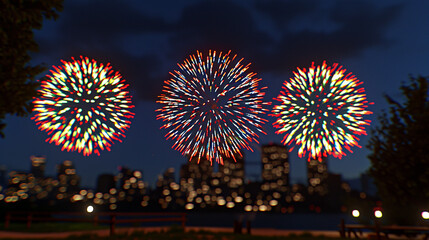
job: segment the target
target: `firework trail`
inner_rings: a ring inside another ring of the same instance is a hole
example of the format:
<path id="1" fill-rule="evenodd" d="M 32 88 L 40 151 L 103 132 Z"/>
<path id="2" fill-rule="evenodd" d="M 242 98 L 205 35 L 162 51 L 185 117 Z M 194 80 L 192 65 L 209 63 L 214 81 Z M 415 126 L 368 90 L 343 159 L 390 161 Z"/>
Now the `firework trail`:
<path id="1" fill-rule="evenodd" d="M 162 94 L 157 102 L 163 105 L 159 110 L 158 118 L 164 121 L 162 128 L 169 129 L 165 138 L 175 140 L 173 148 L 192 159 L 194 157 L 201 159 L 214 160 L 223 165 L 223 158 L 241 156 L 240 149 L 251 149 L 248 144 L 253 141 L 257 142 L 258 133 L 265 133 L 261 126 L 267 121 L 260 116 L 268 111 L 263 107 L 269 104 L 263 101 L 264 94 L 258 87 L 260 79 L 255 78 L 256 73 L 246 71 L 251 64 L 243 65 L 242 60 L 236 60 L 236 55 L 232 56 L 229 52 L 225 54 L 209 51 L 208 57 L 204 58 L 202 53 L 197 51 L 197 55 L 192 55 L 181 64 L 178 64 L 179 69 L 170 73 L 171 78 L 165 82 Z"/>
<path id="2" fill-rule="evenodd" d="M 299 69 L 289 81 L 285 81 L 283 88 L 279 96 L 274 99 L 281 103 L 273 107 L 272 113 L 277 119 L 273 124 L 277 129 L 276 134 L 285 134 L 282 142 L 286 145 L 299 145 L 298 155 L 309 159 L 320 159 L 329 155 L 339 158 L 345 155 L 343 147 L 351 152 L 351 147 L 358 146 L 358 139 L 357 135 L 366 134 L 365 125 L 369 125 L 370 120 L 364 120 L 364 116 L 373 113 L 366 110 L 369 104 L 366 98 L 366 94 L 361 82 L 351 73 L 346 74 L 346 70 L 336 64 L 331 67 L 324 62 L 321 66 L 314 67 L 314 62 L 309 69 Z"/>
<path id="3" fill-rule="evenodd" d="M 71 62 L 60 60 L 64 64 L 60 66 L 52 66 L 51 75 L 47 75 L 41 82 L 41 88 L 38 92 L 39 96 L 33 100 L 35 116 L 33 118 L 41 130 L 47 132 L 50 137 L 46 141 L 58 145 L 62 145 L 62 150 L 82 152 L 86 157 L 93 153 L 100 155 L 100 150 L 109 150 L 114 140 L 121 141 L 121 137 L 125 137 L 124 133 L 130 126 L 130 120 L 135 114 L 129 111 L 134 107 L 131 101 L 131 97 L 127 91 L 128 85 L 118 72 L 114 72 L 109 64 L 105 65 L 99 64 L 94 60 L 81 57 L 80 61 L 73 58 Z"/>

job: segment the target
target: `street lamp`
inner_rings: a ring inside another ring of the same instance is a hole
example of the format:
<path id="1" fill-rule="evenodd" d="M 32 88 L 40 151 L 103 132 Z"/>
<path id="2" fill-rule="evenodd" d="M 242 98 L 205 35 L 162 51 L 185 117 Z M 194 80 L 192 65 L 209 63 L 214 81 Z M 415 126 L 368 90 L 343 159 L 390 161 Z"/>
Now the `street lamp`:
<path id="1" fill-rule="evenodd" d="M 360 216 L 360 214 L 359 210 L 356 210 L 356 209 L 352 211 L 352 216 L 356 218 Z"/>
<path id="2" fill-rule="evenodd" d="M 374 212 L 374 216 L 379 219 L 380 217 L 381 219 L 383 215 L 381 210 L 375 210 Z"/>
<path id="3" fill-rule="evenodd" d="M 87 213 L 92 213 L 94 211 L 94 207 L 91 205 L 89 205 L 89 207 L 88 205 L 86 209 Z"/>
<path id="4" fill-rule="evenodd" d="M 427 220 L 428 218 L 429 220 L 429 212 L 427 211 L 422 211 L 421 215 L 423 219 Z"/>

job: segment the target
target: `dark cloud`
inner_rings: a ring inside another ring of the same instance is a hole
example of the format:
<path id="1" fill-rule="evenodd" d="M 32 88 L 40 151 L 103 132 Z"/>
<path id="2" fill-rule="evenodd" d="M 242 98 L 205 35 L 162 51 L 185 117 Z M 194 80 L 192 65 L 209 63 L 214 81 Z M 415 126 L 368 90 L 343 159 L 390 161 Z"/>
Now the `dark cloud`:
<path id="1" fill-rule="evenodd" d="M 320 62 L 325 59 L 331 62 L 338 62 L 344 58 L 356 56 L 369 48 L 388 45 L 390 40 L 385 37 L 386 30 L 399 14 L 401 6 L 395 6 L 382 8 L 376 7 L 369 1 L 330 1 L 328 7 L 318 1 L 312 0 L 300 1 L 256 0 L 252 3 L 221 1 L 202 1 L 180 8 L 181 14 L 177 20 L 166 22 L 166 15 L 171 14 L 171 9 L 160 15 L 153 14 L 149 16 L 141 12 L 136 6 L 140 2 L 100 1 L 67 1 L 63 12 L 60 17 L 54 34 L 50 33 L 39 39 L 42 56 L 58 63 L 60 59 L 68 59 L 72 56 L 86 55 L 101 61 L 107 61 L 129 81 L 136 94 L 140 99 L 153 101 L 161 92 L 161 87 L 169 72 L 174 70 L 177 62 L 182 62 L 189 54 L 193 54 L 198 50 L 205 52 L 212 50 L 224 51 L 231 50 L 247 62 L 252 62 L 251 71 L 262 73 L 288 73 L 297 67 L 306 67 L 313 61 Z M 324 25 L 317 20 L 323 17 Z M 298 21 L 303 26 L 294 26 Z"/>
<path id="2" fill-rule="evenodd" d="M 208 1 L 200 2 L 185 9 L 174 31 L 172 42 L 172 51 L 179 54 L 172 56 L 184 58 L 184 54 L 193 53 L 196 49 L 203 50 L 211 49 L 232 50 L 254 63 L 253 67 L 264 72 L 274 72 L 285 73 L 299 66 L 307 66 L 313 61 L 320 62 L 324 59 L 337 62 L 345 58 L 359 55 L 368 48 L 388 45 L 390 40 L 385 38 L 385 33 L 388 27 L 399 14 L 401 6 L 378 8 L 370 2 L 362 1 L 331 1 L 328 7 L 318 1 L 309 0 L 303 1 L 258 0 L 254 2 L 254 10 L 262 14 L 269 19 L 274 26 L 266 26 L 270 29 L 278 29 L 273 33 L 265 30 L 263 24 L 258 24 L 260 19 L 244 5 L 236 4 L 230 1 Z M 292 25 L 298 21 L 303 22 L 304 27 L 298 28 Z"/>
<path id="3" fill-rule="evenodd" d="M 187 54 L 193 53 L 197 50 L 203 51 L 214 50 L 231 50 L 243 57 L 249 58 L 256 55 L 266 47 L 272 44 L 271 38 L 265 33 L 259 30 L 255 26 L 255 19 L 247 9 L 230 1 L 202 1 L 185 9 L 180 20 L 176 26 L 171 42 L 173 51 L 178 55 L 183 57 Z"/>
<path id="4" fill-rule="evenodd" d="M 123 78 L 126 79 L 130 86 L 129 90 L 131 91 L 134 98 L 153 101 L 161 92 L 163 82 L 168 76 L 168 72 L 163 72 L 160 68 L 161 65 L 160 60 L 157 56 L 150 55 L 140 56 L 135 56 L 127 54 L 120 50 L 110 49 L 112 50 L 107 52 L 103 51 L 85 51 L 83 55 L 97 60 L 97 61 L 111 64 L 113 70 L 120 72 Z"/>
<path id="5" fill-rule="evenodd" d="M 150 17 L 143 14 L 130 4 L 120 1 L 87 1 L 82 3 L 69 1 L 65 13 L 61 18 L 60 36 L 65 39 L 72 39 L 80 44 L 100 44 L 111 43 L 129 34 L 148 33 L 167 31 L 169 26 L 161 17 Z"/>
<path id="6" fill-rule="evenodd" d="M 59 59 L 70 60 L 72 56 L 77 58 L 81 55 L 93 58 L 102 63 L 110 62 L 114 70 L 120 72 L 122 76 L 130 82 L 131 89 L 137 98 L 153 101 L 160 92 L 162 83 L 168 73 L 162 74 L 160 57 L 150 53 L 145 55 L 133 52 L 133 49 L 140 49 L 149 46 L 146 42 L 127 44 L 129 38 L 146 34 L 154 34 L 168 31 L 169 26 L 160 17 L 148 17 L 131 6 L 119 1 L 67 1 L 64 10 L 59 20 L 55 35 L 48 38 L 42 36 L 39 40 L 40 49 L 43 56 L 38 57 L 45 61 L 49 60 L 55 64 L 60 64 Z"/>
<path id="7" fill-rule="evenodd" d="M 328 13 L 328 19 L 330 23 L 326 30 L 322 28 L 318 30 L 304 29 L 300 31 L 285 31 L 275 50 L 269 55 L 265 56 L 265 62 L 264 69 L 268 71 L 289 71 L 291 67 L 302 66 L 308 66 L 313 61 L 320 62 L 325 59 L 332 62 L 337 62 L 345 58 L 359 55 L 368 48 L 389 45 L 391 40 L 385 38 L 385 33 L 388 27 L 399 14 L 402 6 L 393 6 L 385 8 L 377 8 L 368 2 L 362 1 L 336 1 L 335 4 Z M 318 22 L 312 22 L 316 26 L 321 24 Z M 276 59 L 276 61 L 269 61 L 270 58 Z M 278 21 L 278 16 L 274 18 Z"/>
<path id="8" fill-rule="evenodd" d="M 292 20 L 303 15 L 316 12 L 315 11 L 320 4 L 320 1 L 316 0 L 302 0 L 296 1 L 262 0 L 255 0 L 255 6 L 257 10 L 261 12 L 265 15 L 271 18 L 274 23 L 276 24 L 279 29 L 283 29 L 283 28 L 288 26 Z"/>

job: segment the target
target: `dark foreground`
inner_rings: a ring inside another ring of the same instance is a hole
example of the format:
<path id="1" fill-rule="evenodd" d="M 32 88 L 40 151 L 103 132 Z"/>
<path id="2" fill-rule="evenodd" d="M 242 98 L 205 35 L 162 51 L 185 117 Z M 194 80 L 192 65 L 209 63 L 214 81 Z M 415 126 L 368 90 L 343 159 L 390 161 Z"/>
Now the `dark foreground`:
<path id="1" fill-rule="evenodd" d="M 58 226 L 55 232 L 47 232 L 42 230 L 50 230 L 45 226 L 37 227 L 29 230 L 19 231 L 15 225 L 14 231 L 10 230 L 6 231 L 0 230 L 0 239 L 92 239 L 96 240 L 101 239 L 136 239 L 159 240 L 169 239 L 180 240 L 265 240 L 288 240 L 339 239 L 339 233 L 336 231 L 309 231 L 289 230 L 267 229 L 252 229 L 251 235 L 247 234 L 234 234 L 232 228 L 206 227 L 187 227 L 186 230 L 178 226 L 168 227 L 137 227 L 117 228 L 115 236 L 110 236 L 109 229 L 105 228 L 78 230 L 76 226 L 74 230 L 65 230 L 66 226 Z M 60 231 L 61 228 L 66 231 Z"/>

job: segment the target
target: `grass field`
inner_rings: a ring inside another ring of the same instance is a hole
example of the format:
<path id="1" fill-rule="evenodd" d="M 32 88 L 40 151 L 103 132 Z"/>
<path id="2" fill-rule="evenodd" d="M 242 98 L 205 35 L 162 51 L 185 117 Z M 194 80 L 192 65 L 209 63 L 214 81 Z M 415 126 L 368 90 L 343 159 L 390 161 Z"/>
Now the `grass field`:
<path id="1" fill-rule="evenodd" d="M 4 226 L 4 223 L 0 223 L 0 230 L 20 232 L 35 232 L 39 233 L 44 232 L 59 232 L 76 231 L 93 230 L 102 229 L 106 229 L 110 227 L 106 225 L 100 225 L 96 226 L 92 223 L 76 223 L 54 222 L 46 222 L 44 223 L 32 223 L 31 227 L 29 228 L 26 227 L 26 224 L 22 223 L 11 223 L 6 230 Z"/>
<path id="2" fill-rule="evenodd" d="M 222 233 L 217 233 L 200 231 L 196 232 L 168 232 L 151 232 L 147 233 L 137 232 L 127 235 L 117 235 L 113 237 L 98 237 L 90 235 L 76 236 L 72 236 L 68 239 L 109 239 L 116 239 L 120 240 L 124 239 L 134 239 L 157 240 L 170 240 L 168 239 L 177 240 L 317 240 L 321 240 L 340 239 L 338 238 L 315 237 L 310 234 L 295 235 L 291 235 L 286 237 L 282 236 L 283 237 L 277 236 L 278 237 L 270 236 L 255 236 L 244 234 Z"/>
<path id="3" fill-rule="evenodd" d="M 102 237 L 95 234 L 72 234 L 67 238 L 61 238 L 64 239 L 98 240 L 105 239 L 125 239 L 166 240 L 170 239 L 175 240 L 325 240 L 337 240 L 340 238 L 331 238 L 320 236 L 314 236 L 309 233 L 305 233 L 298 235 L 293 235 L 279 237 L 259 236 L 245 234 L 219 233 L 208 231 L 192 231 L 184 232 L 183 228 L 177 226 L 173 226 L 165 230 L 154 232 L 142 232 L 137 231 L 127 234 L 118 234 L 108 237 Z M 6 230 L 10 231 L 30 233 L 32 232 L 37 233 L 79 231 L 103 229 L 109 228 L 106 225 L 96 226 L 90 223 L 36 223 L 28 230 L 24 224 L 13 224 Z M 4 226 L 0 225 L 0 229 L 4 231 Z M 51 240 L 56 238 L 47 238 Z"/>

